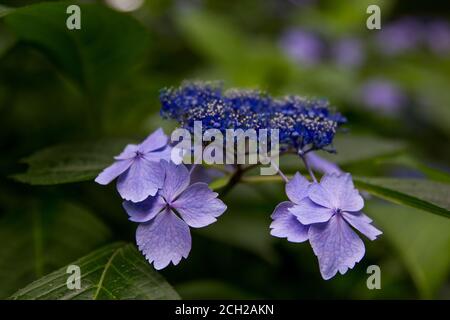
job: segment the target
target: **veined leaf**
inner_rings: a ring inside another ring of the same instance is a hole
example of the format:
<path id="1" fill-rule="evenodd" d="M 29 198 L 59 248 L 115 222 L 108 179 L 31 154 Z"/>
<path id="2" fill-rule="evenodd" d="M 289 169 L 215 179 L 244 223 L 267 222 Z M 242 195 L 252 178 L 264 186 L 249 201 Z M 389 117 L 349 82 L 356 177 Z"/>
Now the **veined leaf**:
<path id="1" fill-rule="evenodd" d="M 395 203 L 412 207 L 440 215 L 450 218 L 450 184 L 442 183 L 427 180 L 415 179 L 380 178 L 364 177 L 354 177 L 354 181 L 357 187 L 385 200 Z"/>
<path id="2" fill-rule="evenodd" d="M 71 264 L 81 267 L 81 289 L 68 289 L 66 283 L 69 275 L 66 266 L 32 283 L 14 294 L 11 298 L 33 300 L 41 299 L 76 300 L 98 300 L 121 299 L 143 299 L 147 300 L 166 299 L 179 299 L 178 295 L 174 290 L 145 260 L 132 244 L 116 243 L 95 251 Z"/>
<path id="3" fill-rule="evenodd" d="M 43 53 L 66 75 L 77 83 L 82 88 L 96 94 L 101 90 L 130 71 L 144 51 L 147 43 L 147 35 L 145 29 L 134 19 L 130 15 L 121 14 L 104 6 L 89 4 L 80 5 L 81 11 L 81 30 L 69 30 L 66 25 L 66 20 L 69 16 L 66 12 L 69 3 L 52 3 L 36 4 L 19 8 L 14 11 L 5 18 L 6 23 L 17 36 L 21 40 L 30 44 Z"/>
<path id="4" fill-rule="evenodd" d="M 91 180 L 95 178 L 98 173 L 114 161 L 113 156 L 118 154 L 124 147 L 128 141 L 122 140 L 110 140 L 76 144 L 68 144 L 55 146 L 42 150 L 23 160 L 23 162 L 29 165 L 28 171 L 24 173 L 15 175 L 12 177 L 18 181 L 35 185 L 50 185 Z"/>
<path id="5" fill-rule="evenodd" d="M 40 203 L 23 207 L 19 210 L 13 211 L 3 216 L 0 220 L 0 241 L 4 244 L 0 248 L 0 298 L 5 298 L 21 287 L 33 281 L 108 242 L 111 236 L 109 229 L 99 220 L 87 210 L 74 204 L 58 202 L 54 203 Z M 34 202 L 27 198 L 27 202 Z"/>

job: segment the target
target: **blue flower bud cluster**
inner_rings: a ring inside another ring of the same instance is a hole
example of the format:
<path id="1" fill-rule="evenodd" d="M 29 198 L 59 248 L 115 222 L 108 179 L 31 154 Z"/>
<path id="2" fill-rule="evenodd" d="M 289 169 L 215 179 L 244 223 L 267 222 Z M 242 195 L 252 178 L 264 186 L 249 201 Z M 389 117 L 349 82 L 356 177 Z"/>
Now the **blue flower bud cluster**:
<path id="1" fill-rule="evenodd" d="M 160 94 L 160 100 L 162 105 L 161 114 L 163 118 L 169 118 L 178 121 L 183 128 L 193 131 L 195 121 L 201 121 L 203 130 L 217 129 L 225 133 L 225 129 L 241 129 L 245 130 L 252 129 L 279 129 L 280 137 L 280 144 L 285 148 L 292 148 L 299 150 L 308 147 L 312 149 L 322 149 L 332 143 L 336 130 L 347 121 L 341 114 L 333 111 L 326 100 L 314 99 L 308 99 L 297 96 L 288 96 L 280 98 L 274 98 L 262 91 L 254 90 L 233 89 L 225 91 L 220 83 L 210 82 L 183 82 L 180 87 L 163 89 Z"/>

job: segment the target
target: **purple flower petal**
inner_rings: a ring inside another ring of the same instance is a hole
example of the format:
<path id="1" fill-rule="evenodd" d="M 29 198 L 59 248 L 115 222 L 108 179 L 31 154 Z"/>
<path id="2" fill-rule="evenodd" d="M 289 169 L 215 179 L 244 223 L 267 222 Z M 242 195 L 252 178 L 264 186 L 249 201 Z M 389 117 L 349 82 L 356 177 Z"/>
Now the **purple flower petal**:
<path id="1" fill-rule="evenodd" d="M 394 83 L 388 80 L 384 79 L 372 79 L 364 84 L 361 88 L 360 97 L 362 101 L 367 107 L 371 109 L 380 111 L 387 114 L 395 114 L 405 105 L 407 101 L 407 97 L 403 91 Z"/>
<path id="2" fill-rule="evenodd" d="M 332 173 L 340 174 L 343 172 L 342 171 L 336 164 L 321 157 L 314 152 L 308 152 L 305 156 L 308 162 L 311 167 L 312 168 L 324 174 L 334 174 Z"/>
<path id="3" fill-rule="evenodd" d="M 136 238 L 137 244 L 140 250 L 145 256 L 148 261 L 154 265 L 155 269 L 159 270 L 164 268 L 172 262 L 175 266 L 179 263 L 183 257 L 187 258 L 191 248 L 191 237 L 188 225 L 174 214 L 171 210 L 165 210 L 156 216 L 156 218 L 149 222 L 141 224 L 137 227 Z"/>
<path id="4" fill-rule="evenodd" d="M 361 210 L 364 206 L 364 201 L 355 188 L 350 174 L 346 173 L 347 174 L 340 175 L 332 174 L 323 176 L 319 184 L 328 192 L 329 196 L 329 201 L 332 205 L 331 209 L 332 208 L 339 208 L 345 211 L 356 212 Z M 318 191 L 320 191 L 316 188 L 309 193 L 310 199 L 319 204 L 324 205 L 316 201 L 320 199 L 316 196 L 320 194 L 313 194 Z"/>
<path id="5" fill-rule="evenodd" d="M 124 201 L 123 206 L 129 216 L 129 220 L 136 222 L 145 222 L 149 221 L 154 218 L 157 214 L 163 210 L 166 204 L 163 198 L 157 195 L 155 196 L 150 196 L 146 199 L 144 201 L 135 203 L 130 201 Z"/>
<path id="6" fill-rule="evenodd" d="M 168 139 L 167 135 L 164 134 L 163 129 L 159 128 L 147 137 L 139 146 L 139 151 L 143 153 L 147 153 L 162 148 L 167 145 Z"/>
<path id="7" fill-rule="evenodd" d="M 307 225 L 316 223 L 320 223 L 328 221 L 333 215 L 333 210 L 316 204 L 309 199 L 305 198 L 297 204 L 292 207 L 288 209 L 291 213 L 297 217 L 297 218 L 302 224 Z"/>
<path id="8" fill-rule="evenodd" d="M 282 38 L 280 44 L 282 49 L 290 58 L 299 63 L 307 65 L 313 65 L 319 62 L 323 55 L 324 45 L 321 40 L 318 36 L 312 33 L 299 29 L 292 29 L 285 33 Z"/>
<path id="9" fill-rule="evenodd" d="M 166 200 L 169 203 L 173 201 L 178 195 L 188 187 L 190 180 L 189 176 L 189 172 L 184 165 L 176 165 L 172 162 L 162 161 L 161 164 L 163 166 L 165 173 L 165 178 L 164 183 L 162 187 L 161 194 Z"/>
<path id="10" fill-rule="evenodd" d="M 334 195 L 324 188 L 321 184 L 315 183 L 310 186 L 310 187 L 308 191 L 308 195 L 311 200 L 318 205 L 328 208 L 333 209 L 331 208 L 336 208 L 336 201 Z M 324 179 L 323 177 L 322 180 Z"/>
<path id="11" fill-rule="evenodd" d="M 136 157 L 136 151 L 138 151 L 138 145 L 132 144 L 130 144 L 125 147 L 125 148 L 120 154 L 114 157 L 114 159 L 118 160 L 122 160 L 129 159 Z"/>
<path id="12" fill-rule="evenodd" d="M 117 184 L 117 188 L 123 199 L 132 201 L 133 202 L 140 202 L 144 200 L 149 196 L 154 196 L 163 183 L 164 179 L 164 172 L 160 164 L 156 162 L 146 160 L 142 158 L 135 158 L 127 171 L 119 177 Z"/>
<path id="13" fill-rule="evenodd" d="M 357 234 L 352 230 L 341 216 L 336 214 L 327 223 L 311 225 L 309 231 L 309 239 L 315 255 L 318 257 L 321 275 L 326 280 L 332 278 L 338 271 L 343 275 L 349 268 L 353 268 L 355 264 L 361 260 L 365 253 L 365 249 L 364 244 Z"/>
<path id="14" fill-rule="evenodd" d="M 217 199 L 217 193 L 210 190 L 206 183 L 196 183 L 191 185 L 185 190 L 180 195 L 172 204 L 173 208 L 175 208 L 182 218 L 189 226 L 197 228 L 206 226 L 217 221 L 216 217 L 220 216 L 227 208 L 225 204 L 219 199 Z"/>
<path id="15" fill-rule="evenodd" d="M 303 199 L 308 196 L 308 188 L 310 184 L 310 182 L 305 178 L 297 172 L 293 178 L 286 184 L 286 193 L 288 197 L 292 202 L 297 203 L 298 203 Z"/>
<path id="16" fill-rule="evenodd" d="M 147 153 L 143 156 L 146 160 L 159 162 L 161 160 L 170 161 L 171 159 L 171 154 L 172 148 L 169 146 L 167 146 L 162 149 L 158 149 L 158 150 Z"/>
<path id="17" fill-rule="evenodd" d="M 343 212 L 342 214 L 344 219 L 351 225 L 371 240 L 375 240 L 378 236 L 382 234 L 382 232 L 373 226 L 371 224 L 372 220 L 364 214 L 360 212 L 358 213 L 351 213 Z"/>
<path id="18" fill-rule="evenodd" d="M 309 227 L 302 224 L 288 209 L 292 207 L 293 203 L 286 201 L 279 204 L 275 209 L 271 217 L 274 221 L 270 225 L 271 230 L 270 234 L 277 237 L 284 238 L 291 242 L 295 242 L 299 243 L 308 240 L 308 231 Z"/>
<path id="19" fill-rule="evenodd" d="M 95 182 L 100 183 L 98 184 L 106 185 L 108 184 L 124 172 L 132 165 L 133 161 L 131 160 L 121 160 L 113 163 L 113 164 L 106 168 L 96 177 Z"/>

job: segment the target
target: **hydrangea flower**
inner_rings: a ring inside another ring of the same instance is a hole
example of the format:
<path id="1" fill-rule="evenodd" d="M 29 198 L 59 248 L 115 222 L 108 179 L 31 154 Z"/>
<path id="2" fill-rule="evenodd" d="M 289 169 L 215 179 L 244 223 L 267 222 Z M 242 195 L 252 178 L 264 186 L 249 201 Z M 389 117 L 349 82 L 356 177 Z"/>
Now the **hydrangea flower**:
<path id="1" fill-rule="evenodd" d="M 234 89 L 223 92 L 221 87 L 217 83 L 185 82 L 178 88 L 165 89 L 161 91 L 160 99 L 162 104 L 161 115 L 166 118 L 172 118 L 179 122 L 181 126 L 193 132 L 194 122 L 201 121 L 203 130 L 218 129 L 225 133 L 225 129 L 280 129 L 280 142 L 285 149 L 293 148 L 299 149 L 309 145 L 313 149 L 322 149 L 331 143 L 338 127 L 345 123 L 346 119 L 341 115 L 332 111 L 327 101 L 322 99 L 307 99 L 296 96 L 291 96 L 275 99 L 263 92 L 255 90 L 244 90 Z"/>
<path id="2" fill-rule="evenodd" d="M 361 98 L 366 106 L 370 108 L 375 110 L 379 110 L 388 114 L 394 113 L 400 109 L 405 105 L 407 99 L 405 95 L 399 87 L 394 83 L 390 81 L 383 79 L 372 79 L 364 84 L 361 90 Z"/>
<path id="3" fill-rule="evenodd" d="M 325 46 L 321 39 L 317 35 L 297 28 L 298 29 L 291 29 L 284 33 L 281 39 L 280 44 L 281 48 L 286 54 L 288 56 L 296 62 L 302 64 L 309 66 L 318 63 L 324 55 Z"/>
<path id="4" fill-rule="evenodd" d="M 307 99 L 296 96 L 289 96 L 275 101 L 270 118 L 270 128 L 279 129 L 280 133 L 279 141 L 282 145 L 299 150 L 309 145 L 313 149 L 322 149 L 332 143 L 334 137 L 338 127 L 347 121 L 341 114 L 332 112 L 330 107 L 328 101 L 324 100 Z"/>
<path id="5" fill-rule="evenodd" d="M 295 205 L 288 209 L 304 225 L 309 226 L 308 233 L 309 240 L 315 254 L 318 257 L 321 275 L 326 280 L 331 278 L 338 272 L 345 274 L 349 268 L 353 268 L 355 264 L 361 260 L 365 253 L 364 243 L 350 226 L 352 226 L 371 240 L 375 240 L 382 232 L 371 225 L 372 220 L 360 211 L 364 205 L 364 201 L 355 188 L 350 174 L 332 174 L 323 176 L 320 182 L 312 184 L 308 189 L 308 195 Z"/>
<path id="6" fill-rule="evenodd" d="M 421 41 L 423 34 L 422 25 L 420 21 L 413 17 L 405 17 L 393 22 L 388 25 L 383 27 L 377 35 L 376 40 L 376 44 L 378 47 L 380 52 L 387 55 L 394 55 L 404 53 L 417 48 Z"/>
<path id="7" fill-rule="evenodd" d="M 303 224 L 298 220 L 296 216 L 289 211 L 293 206 L 301 202 L 304 198 L 308 196 L 308 188 L 311 183 L 297 172 L 293 178 L 286 184 L 285 191 L 290 201 L 281 202 L 275 209 L 271 216 L 273 220 L 270 226 L 271 230 L 271 235 L 282 238 L 287 238 L 288 241 L 293 242 L 303 242 L 308 240 L 308 232 L 309 226 Z"/>
<path id="8" fill-rule="evenodd" d="M 333 45 L 332 52 L 335 62 L 340 66 L 351 68 L 360 66 L 364 62 L 365 56 L 365 52 L 361 40 L 354 38 L 344 38 L 338 41 Z"/>
<path id="9" fill-rule="evenodd" d="M 425 40 L 429 47 L 435 54 L 440 55 L 447 58 L 450 51 L 450 25 L 447 21 L 443 20 L 436 20 L 431 22 L 427 27 L 426 39 Z"/>
<path id="10" fill-rule="evenodd" d="M 136 232 L 136 239 L 138 247 L 143 253 L 148 261 L 154 265 L 155 269 L 163 269 L 172 262 L 175 266 L 190 253 L 191 245 L 191 237 L 189 227 L 199 228 L 204 227 L 212 223 L 226 210 L 226 206 L 217 196 L 218 194 L 210 190 L 207 184 L 201 182 L 190 184 L 190 173 L 184 165 L 176 165 L 170 162 L 161 161 L 161 165 L 165 174 L 164 184 L 159 192 L 155 196 L 150 196 L 142 202 L 136 203 L 126 200 L 123 205 L 128 214 L 131 221 L 140 223 Z"/>
<path id="11" fill-rule="evenodd" d="M 309 152 L 305 155 L 305 159 L 309 164 L 312 169 L 322 173 L 325 174 L 333 174 L 331 173 L 339 174 L 344 172 L 334 163 L 326 159 L 321 157 L 314 152 Z"/>
<path id="12" fill-rule="evenodd" d="M 117 190 L 123 199 L 138 202 L 145 200 L 149 195 L 154 196 L 162 185 L 164 180 L 164 172 L 161 168 L 159 162 L 162 159 L 169 160 L 171 156 L 171 149 L 168 145 L 168 138 L 161 128 L 150 134 L 141 144 L 128 144 L 120 154 L 114 157 L 116 161 L 111 165 L 103 170 L 94 180 L 98 183 L 104 185 L 108 184 L 117 178 Z"/>

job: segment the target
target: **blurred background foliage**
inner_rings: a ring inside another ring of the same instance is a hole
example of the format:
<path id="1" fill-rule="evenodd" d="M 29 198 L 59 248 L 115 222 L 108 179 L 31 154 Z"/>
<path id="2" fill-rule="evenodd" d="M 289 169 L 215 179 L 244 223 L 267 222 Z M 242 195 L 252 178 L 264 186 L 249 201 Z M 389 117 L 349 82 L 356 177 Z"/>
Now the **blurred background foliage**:
<path id="1" fill-rule="evenodd" d="M 134 242 L 135 225 L 128 221 L 113 186 L 101 187 L 91 181 L 53 186 L 33 186 L 14 181 L 11 177 L 34 184 L 64 183 L 91 177 L 110 162 L 110 157 L 129 140 L 138 140 L 159 126 L 172 129 L 173 124 L 160 120 L 158 95 L 161 88 L 178 84 L 185 79 L 223 80 L 226 87 L 238 86 L 266 90 L 274 95 L 293 94 L 326 98 L 349 119 L 348 134 L 342 132 L 336 143 L 338 154 L 327 156 L 355 175 L 426 178 L 448 184 L 450 180 L 450 29 L 446 1 L 286 0 L 242 0 L 238 1 L 204 0 L 147 0 L 51 2 L 13 0 L 0 2 L 0 115 L 2 156 L 0 160 L 0 298 L 6 298 L 32 281 L 114 240 Z M 384 233 L 380 240 L 366 243 L 366 258 L 345 275 L 326 281 L 321 280 L 315 256 L 308 245 L 291 243 L 269 236 L 270 212 L 285 197 L 281 184 L 241 184 L 224 199 L 230 208 L 218 222 L 204 229 L 193 231 L 193 249 L 188 259 L 161 272 L 183 298 L 450 298 L 450 221 L 445 218 L 370 198 L 366 210 Z M 82 30 L 67 31 L 65 7 L 72 3 L 82 4 Z M 366 268 L 372 264 L 380 265 L 382 272 L 382 290 L 368 290 Z M 382 30 L 368 30 L 366 8 L 370 3 L 381 6 Z M 302 167 L 297 160 L 286 158 L 282 163 L 291 173 Z M 19 161 L 44 148 L 43 153 L 27 158 L 31 175 L 21 176 L 27 167 Z M 74 158 L 78 159 L 68 167 L 65 159 Z M 57 144 L 64 144 L 56 149 L 44 149 Z"/>

